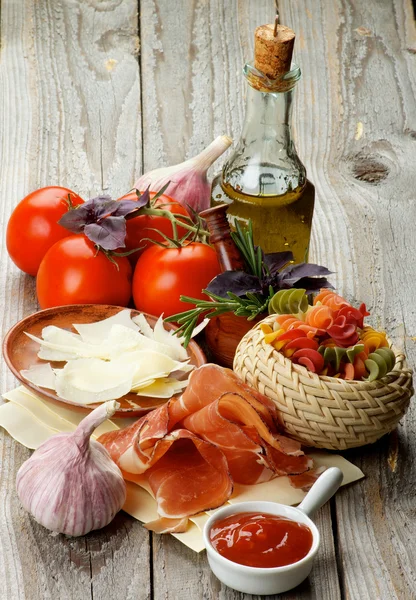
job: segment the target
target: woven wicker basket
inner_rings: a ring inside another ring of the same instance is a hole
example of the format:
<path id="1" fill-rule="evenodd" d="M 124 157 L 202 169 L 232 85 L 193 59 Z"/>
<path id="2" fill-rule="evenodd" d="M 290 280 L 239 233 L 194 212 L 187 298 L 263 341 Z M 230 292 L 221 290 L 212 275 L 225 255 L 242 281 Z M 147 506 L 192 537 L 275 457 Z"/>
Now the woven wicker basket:
<path id="1" fill-rule="evenodd" d="M 412 381 L 412 371 L 406 367 L 404 355 L 393 347 L 396 357 L 396 363 L 393 371 L 381 379 L 370 383 L 363 381 L 347 381 L 326 376 L 319 376 L 286 358 L 269 344 L 264 342 L 259 323 L 243 337 L 236 351 L 234 362 L 234 370 L 243 380 L 268 397 L 274 400 L 279 411 L 283 426 L 288 435 L 308 446 L 337 450 L 341 450 L 373 443 L 385 434 L 394 429 L 407 410 L 413 392 Z M 265 319 L 261 322 L 272 324 L 276 318 L 272 316 Z"/>

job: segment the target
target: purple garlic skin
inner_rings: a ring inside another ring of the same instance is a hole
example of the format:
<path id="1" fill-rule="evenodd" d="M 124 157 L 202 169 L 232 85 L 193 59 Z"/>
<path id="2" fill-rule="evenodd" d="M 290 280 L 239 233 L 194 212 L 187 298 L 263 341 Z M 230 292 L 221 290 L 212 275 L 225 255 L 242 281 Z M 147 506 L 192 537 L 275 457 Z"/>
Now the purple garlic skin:
<path id="1" fill-rule="evenodd" d="M 169 196 L 187 208 L 191 208 L 198 213 L 210 207 L 211 185 L 207 179 L 207 172 L 209 168 L 228 148 L 233 141 L 227 136 L 223 135 L 218 137 L 198 155 L 180 164 L 168 167 L 162 167 L 145 173 L 135 182 L 134 187 L 142 192 L 148 188 L 152 192 L 158 192 L 164 185 L 169 184 L 165 192 Z"/>
<path id="2" fill-rule="evenodd" d="M 16 482 L 19 499 L 26 510 L 31 513 L 37 522 L 52 531 L 72 536 L 82 536 L 89 532 L 106 526 L 123 506 L 126 498 L 126 485 L 120 470 L 111 458 L 107 450 L 99 443 L 90 439 L 90 435 L 99 424 L 114 414 L 119 404 L 113 400 L 99 406 L 84 419 L 73 433 L 63 433 L 55 435 L 45 441 L 19 469 Z"/>

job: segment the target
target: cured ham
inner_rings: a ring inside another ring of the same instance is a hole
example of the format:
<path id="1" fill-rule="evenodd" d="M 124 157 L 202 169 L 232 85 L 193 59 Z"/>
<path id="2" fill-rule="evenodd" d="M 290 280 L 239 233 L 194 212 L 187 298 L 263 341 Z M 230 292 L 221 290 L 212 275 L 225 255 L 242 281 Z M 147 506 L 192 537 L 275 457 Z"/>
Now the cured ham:
<path id="1" fill-rule="evenodd" d="M 321 467 L 313 468 L 303 473 L 296 475 L 290 476 L 291 482 L 294 487 L 299 488 L 305 491 L 309 490 L 318 478 L 323 472 L 327 468 L 323 466 L 319 466 Z"/>
<path id="2" fill-rule="evenodd" d="M 214 364 L 207 364 L 199 368 L 191 375 L 188 385 L 179 402 L 171 407 L 171 412 L 172 420 L 174 424 L 180 421 L 190 414 L 194 413 L 217 399 L 223 394 L 227 392 L 234 392 L 240 394 L 247 402 L 253 406 L 269 427 L 273 427 L 278 418 L 277 410 L 273 401 L 264 396 L 241 381 L 232 370 L 223 368 Z"/>
<path id="3" fill-rule="evenodd" d="M 99 440 L 107 449 L 112 457 L 122 470 L 125 480 L 138 482 L 147 481 L 157 501 L 159 515 L 168 519 L 181 519 L 219 506 L 226 502 L 232 493 L 233 485 L 225 456 L 217 447 L 201 439 L 186 429 L 177 429 L 171 432 L 165 427 L 163 436 L 160 429 L 153 439 L 154 444 L 150 445 L 145 432 L 148 427 L 147 417 L 143 417 L 129 428 L 102 435 Z M 151 417 L 160 416 L 163 424 L 163 410 L 158 409 L 150 413 Z M 140 434 L 143 429 L 143 441 Z M 152 424 L 158 420 L 153 418 Z"/>
<path id="4" fill-rule="evenodd" d="M 243 484 L 256 484 L 281 475 L 293 476 L 293 483 L 297 488 L 308 484 L 312 477 L 305 477 L 312 470 L 313 462 L 302 451 L 299 443 L 280 434 L 278 416 L 274 403 L 239 380 L 233 371 L 208 363 L 194 371 L 190 377 L 188 387 L 180 397 L 171 399 L 164 405 L 146 415 L 126 429 L 107 433 L 99 438 L 123 472 L 125 479 L 147 484 L 155 497 L 161 519 L 147 526 L 159 532 L 184 530 L 187 517 L 220 506 L 231 497 L 234 481 Z"/>
<path id="5" fill-rule="evenodd" d="M 224 503 L 230 497 L 233 487 L 225 458 L 217 448 L 184 430 L 177 430 L 168 435 L 170 447 L 156 463 L 146 472 L 147 480 L 155 497 L 158 507 L 158 512 L 162 517 L 179 519 L 216 507 Z"/>
<path id="6" fill-rule="evenodd" d="M 266 481 L 277 475 L 302 473 L 311 466 L 311 462 L 304 455 L 298 443 L 277 434 L 275 425 L 269 428 L 255 409 L 244 397 L 236 393 L 225 393 L 216 400 L 198 411 L 189 415 L 180 422 L 181 426 L 221 448 L 227 459 L 233 481 L 244 484 L 253 484 Z M 279 456 L 283 460 L 279 464 Z"/>

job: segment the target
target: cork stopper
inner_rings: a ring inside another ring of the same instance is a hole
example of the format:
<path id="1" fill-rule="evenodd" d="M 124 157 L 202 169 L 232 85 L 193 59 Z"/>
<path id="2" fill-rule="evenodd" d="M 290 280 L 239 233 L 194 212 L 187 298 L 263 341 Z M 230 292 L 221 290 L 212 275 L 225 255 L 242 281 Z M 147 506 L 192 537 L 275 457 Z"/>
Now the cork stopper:
<path id="1" fill-rule="evenodd" d="M 270 79 L 276 79 L 289 71 L 291 65 L 295 36 L 294 31 L 287 27 L 277 23 L 261 25 L 255 29 L 255 54 L 254 65 L 256 69 L 264 74 Z"/>

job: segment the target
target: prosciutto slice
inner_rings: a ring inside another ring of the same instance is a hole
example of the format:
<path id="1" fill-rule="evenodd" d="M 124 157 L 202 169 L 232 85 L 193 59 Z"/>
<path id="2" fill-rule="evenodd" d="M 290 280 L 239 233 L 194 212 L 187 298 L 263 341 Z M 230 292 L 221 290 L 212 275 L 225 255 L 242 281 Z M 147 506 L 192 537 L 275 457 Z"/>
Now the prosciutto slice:
<path id="1" fill-rule="evenodd" d="M 166 426 L 163 431 L 159 429 L 151 439 L 146 436 L 146 431 L 158 421 L 157 416 L 163 424 L 164 407 L 150 413 L 151 425 L 144 417 L 127 429 L 103 434 L 99 439 L 122 470 L 125 479 L 139 483 L 143 481 L 148 483 L 156 499 L 159 515 L 168 519 L 181 519 L 220 506 L 230 498 L 233 488 L 233 482 L 230 475 L 226 458 L 219 448 L 203 440 L 191 432 L 184 429 L 176 429 L 170 433 Z M 152 438 L 153 446 L 148 444 Z M 140 437 L 143 429 L 143 439 Z"/>
<path id="2" fill-rule="evenodd" d="M 171 407 L 171 416 L 173 424 L 177 423 L 190 414 L 192 414 L 216 400 L 224 393 L 233 392 L 240 394 L 258 413 L 268 425 L 273 428 L 275 423 L 278 419 L 277 410 L 273 401 L 264 396 L 241 381 L 232 370 L 223 368 L 214 364 L 207 364 L 202 366 L 191 374 L 187 388 L 180 398 L 180 401 Z"/>
<path id="3" fill-rule="evenodd" d="M 269 480 L 276 475 L 303 473 L 312 466 L 312 462 L 305 456 L 296 442 L 292 444 L 286 444 L 286 439 L 271 430 L 253 406 L 241 395 L 234 393 L 225 393 L 213 402 L 182 420 L 180 425 L 220 448 L 226 456 L 233 481 L 244 484 L 254 484 Z"/>
<path id="4" fill-rule="evenodd" d="M 220 506 L 231 497 L 233 481 L 244 484 L 260 483 L 281 475 L 293 476 L 293 485 L 300 487 L 312 480 L 307 475 L 313 466 L 312 460 L 303 454 L 299 443 L 280 434 L 278 416 L 274 403 L 239 380 L 233 371 L 209 363 L 194 371 L 190 377 L 188 387 L 179 398 L 174 398 L 125 429 L 104 434 L 99 439 L 122 470 L 126 479 L 148 484 L 155 497 L 161 519 L 147 526 L 159 532 L 184 530 L 187 517 Z"/>

